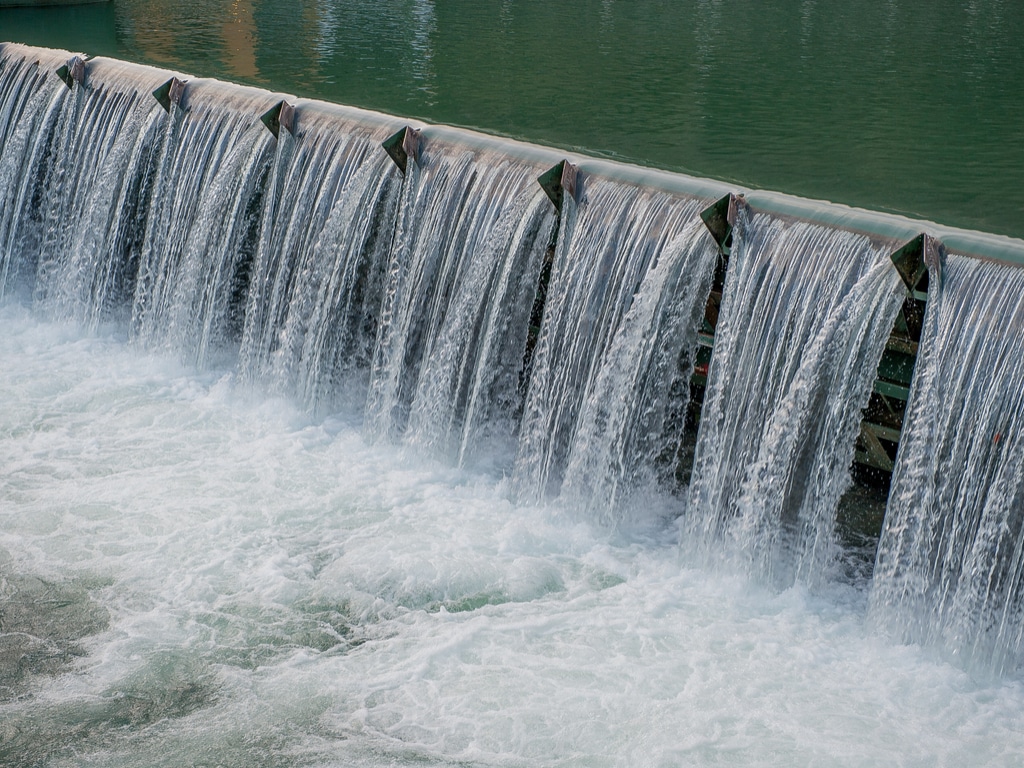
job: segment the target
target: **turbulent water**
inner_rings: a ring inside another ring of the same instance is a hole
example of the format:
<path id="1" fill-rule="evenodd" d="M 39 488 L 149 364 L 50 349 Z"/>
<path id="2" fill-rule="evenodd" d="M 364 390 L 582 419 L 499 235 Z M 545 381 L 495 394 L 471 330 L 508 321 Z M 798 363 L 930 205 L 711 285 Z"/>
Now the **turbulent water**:
<path id="1" fill-rule="evenodd" d="M 358 427 L 341 419 L 315 421 L 284 400 L 242 397 L 228 372 L 197 374 L 171 359 L 132 352 L 115 338 L 40 321 L 21 308 L 3 308 L 0 432 L 3 653 L 24 653 L 25 662 L 4 669 L 0 723 L 0 764 L 52 766 L 635 765 L 1014 765 L 1024 748 L 1019 722 L 1024 690 L 1018 682 L 983 684 L 917 648 L 889 644 L 866 629 L 864 592 L 842 585 L 816 597 L 800 587 L 778 592 L 680 563 L 675 527 L 631 529 L 617 535 L 561 515 L 557 507 L 512 505 L 506 485 L 365 441 Z"/>
<path id="2" fill-rule="evenodd" d="M 1021 353 L 1024 334 L 1024 274 L 1020 269 L 951 255 L 944 265 L 940 289 L 932 290 L 910 406 L 893 480 L 886 523 L 880 543 L 873 596 L 873 618 L 905 641 L 937 643 L 972 666 L 999 674 L 1018 669 L 1024 654 L 1024 445 L 1024 357 Z"/>
<path id="3" fill-rule="evenodd" d="M 519 390 L 531 314 L 543 259 L 552 234 L 555 212 L 536 182 L 540 169 L 532 164 L 511 161 L 495 153 L 456 152 L 454 157 L 432 156 L 428 147 L 410 168 L 388 276 L 366 410 L 369 431 L 378 437 L 399 437 L 408 432 L 409 441 L 472 464 L 471 454 L 485 447 L 492 452 L 514 440 Z"/>
<path id="4" fill-rule="evenodd" d="M 565 474 L 568 493 L 584 505 L 611 506 L 620 501 L 623 493 L 643 483 L 642 475 L 665 448 L 679 445 L 682 422 L 677 411 L 685 411 L 697 327 L 707 296 L 717 251 L 698 220 L 699 200 L 678 200 L 623 185 L 595 180 L 588 188 L 581 209 L 569 201 L 552 276 L 544 320 L 533 367 L 514 476 L 523 497 L 559 494 Z M 681 406 L 672 384 L 683 381 Z"/>
<path id="5" fill-rule="evenodd" d="M 881 355 L 904 297 L 904 286 L 886 256 L 893 250 L 871 242 L 866 236 L 816 225 L 742 213 L 736 227 L 694 463 L 684 544 L 712 561 L 725 553 L 744 562 L 753 572 L 785 584 L 799 574 L 806 581 L 827 578 L 836 556 L 836 511 L 840 497 L 850 484 L 849 472 L 863 408 L 867 405 Z"/>
<path id="6" fill-rule="evenodd" d="M 536 182 L 552 156 L 424 128 L 403 171 L 379 147 L 401 124 L 388 117 L 298 100 L 296 125 L 274 137 L 258 119 L 280 96 L 198 79 L 167 113 L 149 95 L 169 74 L 103 59 L 89 62 L 85 86 L 52 76 L 67 54 L 6 46 L 0 64 L 0 565 L 0 764 L 16 766 L 596 765 L 1011 764 L 1024 749 L 1019 723 L 1024 687 L 1014 679 L 976 679 L 931 649 L 896 645 L 874 631 L 880 605 L 908 615 L 883 589 L 911 582 L 931 599 L 935 590 L 892 555 L 907 524 L 889 523 L 870 617 L 867 584 L 833 577 L 836 503 L 847 484 L 859 414 L 904 290 L 887 257 L 893 245 L 841 230 L 760 214 L 737 221 L 690 489 L 683 487 L 690 376 L 718 254 L 698 215 L 710 200 L 583 170 L 557 210 Z M 985 310 L 963 299 L 994 278 L 991 265 L 955 259 L 929 314 L 922 363 L 894 485 L 895 510 L 905 517 L 942 494 L 992 489 L 978 524 L 998 555 L 984 565 L 1019 559 L 1012 524 L 1020 462 L 1012 424 L 1016 407 L 991 393 L 1017 393 L 1013 319 L 1000 342 L 956 331 Z M 969 399 L 1000 420 L 995 448 L 952 458 L 964 467 L 985 461 L 977 483 L 947 483 L 940 466 L 913 459 L 956 431 L 929 420 Z M 954 603 L 932 602 L 943 630 L 1019 608 L 1017 577 L 981 591 L 975 565 Z M 955 379 L 937 367 L 953 337 L 983 346 L 999 376 Z M 1008 658 L 1019 652 L 1013 615 L 1002 615 Z M 960 563 L 947 557 L 938 569 L 943 589 Z"/>

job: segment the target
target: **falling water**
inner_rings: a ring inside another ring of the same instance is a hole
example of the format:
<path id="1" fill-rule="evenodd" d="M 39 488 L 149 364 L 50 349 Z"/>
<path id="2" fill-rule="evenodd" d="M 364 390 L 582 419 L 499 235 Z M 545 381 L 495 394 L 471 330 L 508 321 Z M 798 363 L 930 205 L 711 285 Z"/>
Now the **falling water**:
<path id="1" fill-rule="evenodd" d="M 933 276 L 915 377 L 892 483 L 886 520 L 879 544 L 872 597 L 872 613 L 876 620 L 906 642 L 939 643 L 968 665 L 996 674 L 1014 670 L 1024 662 L 1024 391 L 1024 270 L 949 254 L 943 267 L 941 281 Z"/>
<path id="2" fill-rule="evenodd" d="M 368 429 L 379 438 L 405 436 L 410 441 L 466 463 L 471 452 L 498 461 L 515 437 L 521 375 L 531 312 L 542 263 L 554 223 L 554 209 L 535 181 L 543 169 L 531 163 L 511 161 L 495 153 L 452 149 L 428 138 L 419 163 L 411 163 L 387 279 L 366 412 Z"/>
<path id="3" fill-rule="evenodd" d="M 364 368 L 368 338 L 360 338 L 365 314 L 375 316 L 380 302 L 380 263 L 388 253 L 400 180 L 398 170 L 386 163 L 373 125 L 304 109 L 298 120 L 295 138 L 282 128 L 262 214 L 258 248 L 249 279 L 239 368 L 252 380 L 271 379 L 275 388 L 289 395 L 298 394 L 314 405 L 326 395 L 320 376 L 335 382 L 340 378 L 333 365 L 322 361 L 355 355 L 352 368 Z"/>
<path id="4" fill-rule="evenodd" d="M 866 629 L 864 585 L 830 581 L 827 598 L 805 585 L 830 577 L 837 501 L 847 484 L 858 420 L 904 290 L 887 257 L 894 243 L 761 213 L 737 222 L 690 489 L 679 485 L 697 335 L 719 255 L 698 214 L 709 200 L 581 162 L 577 198 L 568 189 L 559 213 L 536 183 L 552 155 L 427 126 L 404 174 L 381 150 L 380 141 L 403 125 L 392 118 L 298 99 L 295 131 L 273 136 L 258 120 L 281 96 L 205 80 L 189 81 L 183 102 L 166 113 L 149 95 L 170 74 L 102 59 L 88 62 L 86 82 L 69 88 L 52 74 L 68 54 L 0 48 L 0 396 L 0 762 L 23 765 L 326 765 L 715 764 L 888 763 L 1013 764 L 1022 750 L 1020 685 L 976 683 L 926 653 L 884 642 Z M 877 572 L 873 616 L 905 639 L 944 639 L 965 656 L 995 647 L 1000 671 L 1014 669 L 1021 650 L 1021 356 L 1021 271 L 951 256 L 941 290 L 935 289 Z M 702 567 L 734 557 L 787 589 Z M 678 531 L 704 560 L 679 560 Z M 899 701 L 901 718 L 878 717 Z"/>
<path id="5" fill-rule="evenodd" d="M 47 153 L 47 140 L 51 134 L 49 126 L 57 116 L 61 93 L 49 83 L 52 70 L 21 57 L 12 57 L 4 61 L 6 76 L 0 78 L 0 178 L 24 180 L 20 184 L 7 183 L 0 187 L 0 209 L 5 213 L 0 219 L 0 296 L 31 293 L 35 264 L 25 264 L 20 254 L 25 246 L 32 252 L 38 251 L 41 235 L 38 218 L 32 209 L 33 193 L 41 184 L 46 169 L 41 160 Z M 53 56 L 47 64 L 59 67 L 57 56 Z"/>
<path id="6" fill-rule="evenodd" d="M 902 284 L 888 257 L 892 245 L 880 245 L 857 233 L 741 211 L 736 227 L 697 444 L 683 542 L 706 559 L 736 557 L 757 574 L 784 584 L 799 576 L 810 581 L 824 578 L 836 554 L 835 515 L 839 499 L 850 483 L 849 472 L 862 411 L 868 402 L 877 367 L 904 295 Z"/>
<path id="7" fill-rule="evenodd" d="M 630 185 L 587 178 L 580 206 L 567 199 L 543 322 L 535 356 L 514 475 L 521 497 L 534 499 L 557 495 L 566 481 L 569 496 L 607 511 L 647 468 L 646 461 L 678 446 L 685 408 L 699 313 L 705 302 L 715 258 L 714 242 L 697 224 L 701 200 L 650 193 Z"/>
<path id="8" fill-rule="evenodd" d="M 334 111 L 322 105 L 300 105 L 294 135 L 282 128 L 276 141 L 254 117 L 268 108 L 268 94 L 202 80 L 188 82 L 184 100 L 164 113 L 129 64 L 91 61 L 85 86 L 15 76 L 49 97 L 49 121 L 28 160 L 20 142 L 8 140 L 3 162 L 27 165 L 24 186 L 14 185 L 27 213 L 4 220 L 17 251 L 14 267 L 29 275 L 37 302 L 60 309 L 59 316 L 126 321 L 130 338 L 141 347 L 171 350 L 193 366 L 234 365 L 243 380 L 291 397 L 320 414 L 364 399 L 367 434 L 414 444 L 467 464 L 513 472 L 523 496 L 556 495 L 568 471 L 566 499 L 577 505 L 616 509 L 630 488 L 673 475 L 685 415 L 696 328 L 716 256 L 696 214 L 707 201 L 645 190 L 634 184 L 595 177 L 586 181 L 580 208 L 570 199 L 561 218 L 536 183 L 547 159 L 519 160 L 493 149 L 467 148 L 427 133 L 403 177 L 378 147 L 385 122 Z M 11 121 L 20 92 L 8 86 Z"/>
<path id="9" fill-rule="evenodd" d="M 572 440 L 562 490 L 563 500 L 589 510 L 589 517 L 607 516 L 612 510 L 631 506 L 631 495 L 657 488 L 672 491 L 678 489 L 677 476 L 684 462 L 682 455 L 696 339 L 718 251 L 699 219 L 695 219 L 674 239 L 665 245 L 651 263 L 585 389 L 576 432 Z"/>
<path id="10" fill-rule="evenodd" d="M 176 107 L 164 117 L 164 147 L 146 226 L 146 239 L 139 262 L 133 296 L 131 335 L 142 346 L 172 349 L 194 364 L 206 365 L 211 354 L 230 355 L 237 346 L 244 290 L 241 286 L 257 240 L 260 207 L 274 155 L 274 146 L 268 134 L 250 117 L 261 106 L 254 94 L 244 92 L 225 104 L 212 102 L 210 91 L 218 91 L 216 84 L 204 85 L 192 83 L 183 113 Z"/>
<path id="11" fill-rule="evenodd" d="M 28 296 L 54 316 L 75 319 L 93 328 L 100 321 L 120 321 L 139 346 L 169 349 L 197 366 L 236 362 L 244 377 L 315 407 L 336 405 L 354 375 L 369 368 L 401 181 L 379 148 L 379 135 L 390 123 L 315 105 L 304 110 L 293 136 L 282 128 L 276 141 L 256 117 L 268 107 L 268 93 L 202 80 L 188 82 L 185 99 L 165 113 L 149 93 L 162 72 L 147 83 L 136 66 L 102 59 L 89 62 L 87 82 L 67 88 L 53 74 L 60 57 L 39 66 L 15 55 L 4 82 L 0 163 L 19 183 L 4 186 L 2 287 Z"/>
<path id="12" fill-rule="evenodd" d="M 268 388 L 293 396 L 319 414 L 328 413 L 344 404 L 363 401 L 376 340 L 378 320 L 402 182 L 390 160 L 380 152 L 365 158 L 346 183 L 315 240 L 309 239 L 296 264 L 287 268 L 291 284 L 285 284 L 283 270 L 275 272 L 274 312 L 256 306 L 254 289 L 248 300 L 254 317 L 276 314 L 276 323 L 260 323 L 260 333 L 256 333 L 257 322 L 249 323 L 242 349 L 241 369 L 250 380 L 263 382 Z M 260 265 L 273 254 L 266 248 L 260 250 Z M 270 273 L 260 268 L 255 279 L 270 280 Z M 304 219 L 292 217 L 293 226 L 302 227 Z"/>
<path id="13" fill-rule="evenodd" d="M 104 69 L 113 87 L 86 93 L 80 85 L 67 89 L 52 73 L 53 61 L 40 64 L 14 59 L 15 72 L 5 82 L 28 85 L 28 93 L 10 85 L 4 90 L 10 99 L 0 109 L 0 170 L 4 178 L 18 181 L 4 186 L 4 217 L 0 227 L 0 293 L 27 293 L 56 316 L 77 320 L 91 327 L 111 314 L 123 313 L 128 264 L 138 257 L 145 202 L 148 195 L 159 131 L 153 114 L 154 100 L 140 90 L 137 79 L 125 75 L 125 67 L 115 62 Z"/>

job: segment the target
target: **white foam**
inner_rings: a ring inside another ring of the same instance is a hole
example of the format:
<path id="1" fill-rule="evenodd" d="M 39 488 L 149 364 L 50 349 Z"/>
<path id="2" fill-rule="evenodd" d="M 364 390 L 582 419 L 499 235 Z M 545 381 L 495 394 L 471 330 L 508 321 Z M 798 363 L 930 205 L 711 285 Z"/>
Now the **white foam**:
<path id="1" fill-rule="evenodd" d="M 914 646 L 894 646 L 865 629 L 863 592 L 841 585 L 824 595 L 793 588 L 780 593 L 682 565 L 673 531 L 609 533 L 547 507 L 517 507 L 508 500 L 505 484 L 449 468 L 391 446 L 369 446 L 344 418 L 314 422 L 286 402 L 242 394 L 221 373 L 196 374 L 168 359 L 141 355 L 111 337 L 88 337 L 9 307 L 0 309 L 0 541 L 16 573 L 84 583 L 112 616 L 108 629 L 83 641 L 87 654 L 60 677 L 34 680 L 32 697 L 0 705 L 0 720 L 31 734 L 34 758 L 60 766 L 73 758 L 94 765 L 382 765 L 463 763 L 473 765 L 1012 765 L 1024 751 L 1024 688 L 1019 681 L 979 682 Z"/>

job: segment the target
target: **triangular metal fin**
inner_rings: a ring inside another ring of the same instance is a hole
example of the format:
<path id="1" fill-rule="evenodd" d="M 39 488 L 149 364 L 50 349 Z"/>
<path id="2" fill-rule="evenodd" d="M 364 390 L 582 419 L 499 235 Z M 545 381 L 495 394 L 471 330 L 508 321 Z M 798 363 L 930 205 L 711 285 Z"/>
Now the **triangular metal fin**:
<path id="1" fill-rule="evenodd" d="M 64 65 L 55 72 L 66 85 L 71 90 L 76 82 L 81 85 L 84 84 L 86 71 L 85 64 L 82 58 L 78 56 L 74 56 Z"/>
<path id="2" fill-rule="evenodd" d="M 553 204 L 558 212 L 561 213 L 564 201 L 564 196 L 567 191 L 574 200 L 578 200 L 579 178 L 578 168 L 567 160 L 563 160 L 537 178 L 538 182 Z"/>
<path id="3" fill-rule="evenodd" d="M 279 139 L 280 129 L 283 127 L 294 136 L 296 115 L 295 108 L 290 104 L 283 100 L 281 100 L 259 118 L 275 137 Z"/>
<path id="4" fill-rule="evenodd" d="M 297 113 L 294 106 L 284 101 L 280 103 L 279 120 L 280 126 L 284 128 L 293 136 L 295 136 L 295 129 Z"/>
<path id="5" fill-rule="evenodd" d="M 891 254 L 891 260 L 907 288 L 912 293 L 916 290 L 922 279 L 931 267 L 941 270 L 942 259 L 944 247 L 940 241 L 930 235 L 922 233 Z"/>
<path id="6" fill-rule="evenodd" d="M 701 212 L 701 218 L 718 245 L 720 251 L 723 255 L 728 256 L 732 245 L 732 234 L 739 208 L 743 203 L 742 197 L 729 193 Z"/>
<path id="7" fill-rule="evenodd" d="M 421 138 L 419 130 L 406 126 L 384 140 L 381 145 L 387 153 L 399 168 L 403 174 L 406 173 L 410 156 L 418 165 Z"/>
<path id="8" fill-rule="evenodd" d="M 186 82 L 174 77 L 173 77 L 151 93 L 165 110 L 169 113 L 172 105 L 181 105 L 185 90 Z"/>

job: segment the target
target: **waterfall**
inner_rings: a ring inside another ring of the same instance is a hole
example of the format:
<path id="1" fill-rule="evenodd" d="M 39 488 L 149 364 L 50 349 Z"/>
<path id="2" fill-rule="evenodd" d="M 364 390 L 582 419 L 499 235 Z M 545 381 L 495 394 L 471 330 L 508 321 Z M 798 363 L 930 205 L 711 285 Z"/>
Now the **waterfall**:
<path id="1" fill-rule="evenodd" d="M 155 102 L 115 63 L 105 74 L 113 87 L 87 90 L 77 84 L 69 90 L 43 66 L 21 60 L 5 81 L 29 88 L 5 87 L 0 116 L 5 125 L 0 130 L 0 173 L 17 183 L 5 185 L 0 240 L 0 293 L 28 293 L 55 316 L 78 320 L 90 327 L 123 311 L 125 293 L 130 291 L 131 265 L 138 257 L 142 235 L 145 200 L 149 190 L 159 133 L 154 113 Z"/>
<path id="2" fill-rule="evenodd" d="M 656 488 L 678 490 L 677 472 L 682 469 L 680 451 L 683 445 L 697 337 L 718 253 L 702 222 L 695 218 L 655 256 L 587 386 L 576 432 L 569 451 L 562 494 L 569 503 L 588 510 L 591 517 L 606 516 L 615 507 L 630 506 L 632 494 Z"/>
<path id="3" fill-rule="evenodd" d="M 6 56 L 2 59 L 3 75 L 0 79 L 0 178 L 9 181 L 0 188 L 0 248 L 0 296 L 18 295 L 24 297 L 30 296 L 34 288 L 35 258 L 25 259 L 23 253 L 35 255 L 40 250 L 44 233 L 40 200 L 51 163 L 50 142 L 54 134 L 53 126 L 68 95 L 58 87 L 52 72 L 60 63 L 59 55 L 44 57 L 45 63 L 31 61 L 28 57 Z"/>
<path id="4" fill-rule="evenodd" d="M 884 237 L 741 205 L 726 262 L 699 218 L 710 197 L 699 185 L 652 184 L 599 164 L 571 167 L 577 184 L 556 208 L 537 181 L 552 165 L 552 153 L 426 126 L 404 170 L 394 166 L 380 145 L 401 123 L 386 116 L 296 99 L 296 122 L 273 135 L 258 119 L 280 96 L 208 80 L 190 81 L 183 100 L 164 111 L 151 92 L 169 73 L 105 59 L 90 60 L 85 81 L 67 85 L 53 74 L 69 54 L 4 45 L 0 54 L 0 296 L 90 328 L 114 327 L 139 347 L 174 352 L 190 365 L 231 371 L 246 385 L 291 398 L 321 417 L 344 408 L 362 416 L 365 435 L 509 478 L 512 496 L 528 502 L 559 499 L 560 508 L 612 526 L 634 512 L 677 515 L 686 555 L 705 564 L 727 560 L 776 585 L 827 581 L 841 553 L 835 521 L 878 366 L 906 292 L 890 258 L 905 230 L 881 227 Z M 966 256 L 952 256 L 932 277 L 925 327 L 875 571 L 871 613 L 876 622 L 904 640 L 944 644 L 952 653 L 998 672 L 1018 667 L 1024 642 L 1024 590 L 1021 586 L 1024 490 L 1024 364 L 1019 342 L 1024 321 L 1024 270 Z M 702 410 L 689 399 L 701 323 L 715 324 L 706 306 L 718 266 L 727 266 Z M 686 457 L 700 412 L 692 472 Z"/>
<path id="5" fill-rule="evenodd" d="M 655 194 L 632 185 L 600 179 L 586 179 L 580 206 L 567 199 L 552 271 L 542 329 L 536 350 L 513 479 L 522 498 L 556 496 L 566 481 L 568 494 L 605 510 L 618 501 L 618 494 L 639 481 L 640 464 L 678 446 L 696 338 L 698 316 L 706 300 L 716 256 L 712 239 L 696 224 L 702 203 L 696 199 Z M 674 409 L 677 418 L 666 418 Z"/>
<path id="6" fill-rule="evenodd" d="M 916 372 L 893 477 L 885 523 L 879 544 L 871 603 L 874 620 L 906 642 L 939 643 L 967 665 L 998 674 L 1018 669 L 1024 658 L 1024 350 L 1024 270 L 950 254 L 945 261 L 941 281 L 933 275 Z"/>
<path id="7" fill-rule="evenodd" d="M 379 438 L 404 436 L 409 441 L 466 463 L 472 452 L 477 460 L 500 462 L 515 434 L 519 378 L 526 348 L 530 313 L 555 213 L 536 181 L 543 168 L 495 155 L 452 148 L 427 138 L 418 164 L 410 161 L 388 273 L 366 409 L 367 429 Z"/>
<path id="8" fill-rule="evenodd" d="M 615 509 L 630 489 L 673 475 L 686 409 L 697 326 L 716 254 L 696 215 L 707 201 L 595 176 L 587 180 L 579 207 L 570 198 L 560 218 L 536 182 L 551 161 L 461 144 L 427 133 L 403 176 L 379 147 L 387 122 L 301 102 L 293 133 L 282 129 L 276 139 L 255 118 L 267 109 L 270 94 L 204 80 L 189 81 L 184 99 L 167 113 L 152 99 L 142 68 L 102 59 L 89 62 L 87 83 L 67 88 L 44 67 L 27 64 L 15 51 L 4 80 L 4 162 L 28 181 L 4 193 L 20 201 L 4 219 L 6 266 L 31 288 L 37 304 L 92 324 L 121 319 L 133 344 L 175 352 L 192 365 L 233 366 L 243 380 L 295 398 L 318 413 L 364 401 L 366 433 L 379 438 L 404 441 L 458 462 L 512 472 L 523 496 L 557 494 L 566 475 L 566 498 L 576 505 Z"/>
<path id="9" fill-rule="evenodd" d="M 291 273 L 291 286 L 271 292 L 279 319 L 275 324 L 262 324 L 260 334 L 249 333 L 242 350 L 242 369 L 251 380 L 263 380 L 278 391 L 291 394 L 316 412 L 328 412 L 346 403 L 363 400 L 376 342 L 378 320 L 402 182 L 388 157 L 380 152 L 365 157 L 344 187 L 315 240 L 310 238 L 298 264 L 276 272 L 276 283 L 283 283 L 284 271 Z M 249 303 L 255 316 L 272 313 L 256 306 L 255 291 L 251 292 Z M 265 281 L 271 274 L 261 269 L 256 273 Z M 261 265 L 270 252 L 261 250 Z M 297 218 L 294 226 L 301 226 L 305 219 Z"/>
<path id="10" fill-rule="evenodd" d="M 362 314 L 352 303 L 359 292 L 364 290 L 371 314 L 376 314 L 380 283 L 372 278 L 390 243 L 399 175 L 397 169 L 388 164 L 372 128 L 352 120 L 325 120 L 325 115 L 303 113 L 296 126 L 297 138 L 282 129 L 263 207 L 258 249 L 251 269 L 239 368 L 252 380 L 271 379 L 276 389 L 316 404 L 326 396 L 321 383 L 308 367 L 313 359 L 321 361 L 338 353 L 327 347 L 330 329 L 321 324 L 335 322 L 345 329 L 349 316 Z M 332 340 L 350 355 L 366 345 L 356 328 Z M 345 320 L 323 306 L 343 302 Z M 317 345 L 307 346 L 306 337 L 312 333 Z M 332 381 L 339 376 L 327 374 Z"/>
<path id="11" fill-rule="evenodd" d="M 205 80 L 189 81 L 184 99 L 165 113 L 149 93 L 166 74 L 106 59 L 89 61 L 87 81 L 66 87 L 53 72 L 69 55 L 53 51 L 42 64 L 32 63 L 32 50 L 8 46 L 0 94 L 0 166 L 20 183 L 4 186 L 2 285 L 49 312 L 94 326 L 102 320 L 120 321 L 134 344 L 173 351 L 191 365 L 233 366 L 244 381 L 293 397 L 319 413 L 365 400 L 367 432 L 439 450 L 463 463 L 503 454 L 510 466 L 526 387 L 524 364 L 539 276 L 553 236 L 556 213 L 536 182 L 549 159 L 517 160 L 428 138 L 404 178 L 379 145 L 395 128 L 391 118 L 299 101 L 297 125 L 274 136 L 257 119 L 272 97 L 264 92 Z"/>
<path id="12" fill-rule="evenodd" d="M 873 243 L 866 235 L 742 211 L 736 226 L 697 443 L 684 528 L 684 545 L 706 560 L 735 558 L 759 576 L 784 584 L 798 576 L 811 581 L 823 577 L 836 553 L 835 516 L 840 496 L 847 487 L 862 410 L 867 405 L 878 364 L 904 295 L 904 288 L 888 257 L 892 245 Z"/>
<path id="13" fill-rule="evenodd" d="M 202 91 L 217 90 L 215 85 L 194 84 L 188 96 L 186 112 L 164 116 L 164 147 L 146 230 L 146 239 L 138 267 L 132 309 L 131 333 L 134 341 L 148 347 L 162 347 L 179 352 L 187 361 L 201 366 L 229 355 L 237 345 L 246 270 L 253 257 L 259 230 L 259 211 L 274 155 L 273 139 L 247 116 L 259 108 L 249 93 L 231 102 L 214 101 Z"/>
<path id="14" fill-rule="evenodd" d="M 192 365 L 236 364 L 243 376 L 315 406 L 335 404 L 354 373 L 368 369 L 375 337 L 383 269 L 389 256 L 400 180 L 378 145 L 381 124 L 316 108 L 305 110 L 294 137 L 283 128 L 277 141 L 256 118 L 267 107 L 268 93 L 204 80 L 190 81 L 184 102 L 165 113 L 150 93 L 165 73 L 153 72 L 151 82 L 140 76 L 149 69 L 103 59 L 90 61 L 87 82 L 67 88 L 52 72 L 64 60 L 56 53 L 42 65 L 15 52 L 3 76 L 0 97 L 0 169 L 20 183 L 3 186 L 4 214 L 0 219 L 0 292 L 21 293 L 52 314 L 93 326 L 102 321 L 122 322 L 134 344 L 174 351 Z"/>

